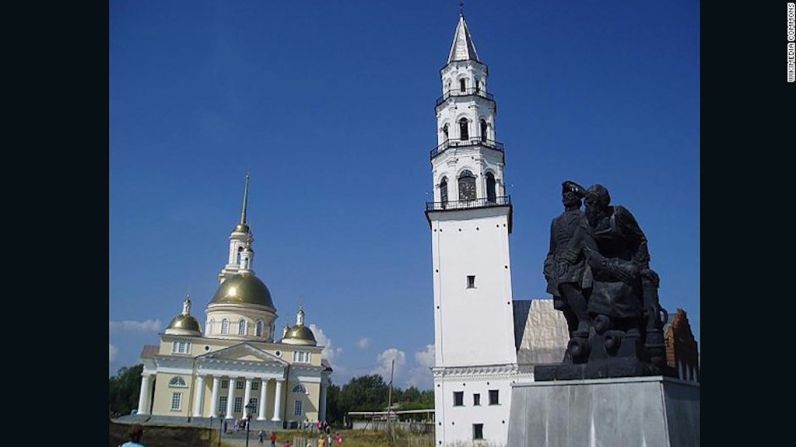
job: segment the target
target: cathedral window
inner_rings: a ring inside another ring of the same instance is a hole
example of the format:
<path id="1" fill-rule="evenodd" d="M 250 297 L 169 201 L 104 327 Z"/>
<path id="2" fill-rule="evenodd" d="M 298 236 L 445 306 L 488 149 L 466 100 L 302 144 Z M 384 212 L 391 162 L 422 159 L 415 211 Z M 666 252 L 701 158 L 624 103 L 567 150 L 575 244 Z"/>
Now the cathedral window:
<path id="1" fill-rule="evenodd" d="M 480 406 L 480 394 L 476 393 L 474 394 L 473 395 L 473 405 L 476 406 Z"/>
<path id="2" fill-rule="evenodd" d="M 188 354 L 190 353 L 191 343 L 187 341 L 175 341 L 173 342 L 172 351 L 174 353 L 184 354 Z"/>
<path id="3" fill-rule="evenodd" d="M 494 175 L 491 173 L 486 173 L 487 202 L 496 203 L 496 183 Z"/>
<path id="4" fill-rule="evenodd" d="M 463 392 L 459 391 L 453 393 L 454 401 L 453 405 L 456 406 L 463 406 Z"/>
<path id="5" fill-rule="evenodd" d="M 441 181 L 439 186 L 440 192 L 440 201 L 442 202 L 443 206 L 443 208 L 448 201 L 448 188 L 447 177 L 443 177 Z"/>
<path id="6" fill-rule="evenodd" d="M 295 393 L 299 393 L 306 394 L 306 389 L 303 385 L 299 384 L 298 384 L 292 388 L 292 392 Z"/>
<path id="7" fill-rule="evenodd" d="M 459 183 L 459 200 L 462 201 L 475 200 L 476 197 L 475 177 L 470 171 L 466 170 L 461 173 L 458 181 Z"/>
<path id="8" fill-rule="evenodd" d="M 176 376 L 169 381 L 169 386 L 172 387 L 187 387 L 187 385 L 185 381 L 182 377 Z"/>
<path id="9" fill-rule="evenodd" d="M 264 325 L 262 321 L 257 321 L 255 328 L 255 335 L 258 337 L 262 337 L 263 335 L 263 331 Z"/>
<path id="10" fill-rule="evenodd" d="M 179 411 L 181 408 L 181 399 L 182 393 L 176 392 L 175 391 L 172 395 L 171 404 L 171 410 L 174 411 Z"/>
<path id="11" fill-rule="evenodd" d="M 303 402 L 300 400 L 295 400 L 294 411 L 294 416 L 301 416 L 303 413 L 302 409 L 303 410 L 302 406 Z"/>
<path id="12" fill-rule="evenodd" d="M 234 404 L 233 412 L 239 413 L 243 411 L 243 397 L 236 397 L 235 396 L 233 406 Z"/>
<path id="13" fill-rule="evenodd" d="M 229 320 L 225 318 L 225 319 L 222 320 L 221 327 L 221 335 L 227 335 L 229 332 Z"/>
<path id="14" fill-rule="evenodd" d="M 298 351 L 293 353 L 293 360 L 294 362 L 305 363 L 309 363 L 310 359 L 310 353 L 308 352 L 302 352 Z"/>
<path id="15" fill-rule="evenodd" d="M 228 387 L 228 383 L 229 383 L 227 379 L 225 379 L 221 381 L 221 388 L 223 389 L 227 389 Z"/>
<path id="16" fill-rule="evenodd" d="M 449 138 L 449 127 L 447 123 L 443 126 L 442 131 L 444 136 L 444 140 L 447 141 Z"/>
<path id="17" fill-rule="evenodd" d="M 480 122 L 481 140 L 483 142 L 487 141 L 487 134 L 488 126 L 485 120 L 481 118 Z"/>
<path id="18" fill-rule="evenodd" d="M 221 411 L 225 413 L 228 399 L 228 396 L 221 396 L 219 399 L 218 407 Z"/>
<path id="19" fill-rule="evenodd" d="M 252 381 L 252 383 L 251 390 L 255 391 L 259 390 L 259 381 Z"/>
<path id="20" fill-rule="evenodd" d="M 467 287 L 468 289 L 475 288 L 475 275 L 468 275 L 467 278 Z"/>
<path id="21" fill-rule="evenodd" d="M 246 335 L 246 321 L 242 319 L 240 321 L 239 319 L 238 330 L 238 335 Z"/>
<path id="22" fill-rule="evenodd" d="M 236 381 L 236 389 L 241 390 L 245 389 L 244 388 L 244 382 L 245 381 L 240 380 Z"/>
<path id="23" fill-rule="evenodd" d="M 499 405 L 499 390 L 489 390 L 489 405 Z"/>
<path id="24" fill-rule="evenodd" d="M 466 91 L 466 80 L 464 79 L 460 79 L 460 91 L 461 93 L 465 93 Z"/>
<path id="25" fill-rule="evenodd" d="M 466 118 L 462 118 L 459 122 L 460 132 L 460 140 L 465 141 L 469 139 L 468 122 Z"/>

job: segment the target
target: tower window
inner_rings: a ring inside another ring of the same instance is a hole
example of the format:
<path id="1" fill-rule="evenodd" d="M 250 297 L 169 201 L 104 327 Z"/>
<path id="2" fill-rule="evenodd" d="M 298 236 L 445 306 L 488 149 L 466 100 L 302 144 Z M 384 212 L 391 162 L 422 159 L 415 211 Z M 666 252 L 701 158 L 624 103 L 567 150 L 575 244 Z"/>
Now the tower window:
<path id="1" fill-rule="evenodd" d="M 222 319 L 221 326 L 221 334 L 223 335 L 227 335 L 229 332 L 229 323 L 228 319 L 224 318 L 226 319 Z"/>
<path id="2" fill-rule="evenodd" d="M 443 178 L 440 183 L 439 187 L 440 191 L 440 200 L 442 203 L 444 208 L 445 205 L 448 201 L 448 188 L 447 177 L 443 177 Z"/>
<path id="3" fill-rule="evenodd" d="M 499 405 L 499 390 L 489 390 L 489 405 Z"/>
<path id="4" fill-rule="evenodd" d="M 258 337 L 262 337 L 263 335 L 263 330 L 264 326 L 262 321 L 257 321 L 255 329 L 255 335 Z"/>
<path id="5" fill-rule="evenodd" d="M 446 142 L 449 138 L 449 127 L 447 123 L 443 126 L 442 131 L 444 136 L 444 140 L 446 140 Z"/>
<path id="6" fill-rule="evenodd" d="M 459 391 L 453 393 L 454 397 L 454 406 L 463 406 L 463 392 Z"/>
<path id="7" fill-rule="evenodd" d="M 469 139 L 468 122 L 466 118 L 462 118 L 459 122 L 460 132 L 460 140 L 465 141 Z"/>
<path id="8" fill-rule="evenodd" d="M 238 335 L 246 335 L 246 321 L 242 319 L 239 321 Z"/>
<path id="9" fill-rule="evenodd" d="M 491 173 L 486 173 L 487 202 L 496 203 L 496 183 L 494 175 Z"/>
<path id="10" fill-rule="evenodd" d="M 460 91 L 461 93 L 465 93 L 466 91 L 466 80 L 464 79 L 460 79 Z"/>
<path id="11" fill-rule="evenodd" d="M 477 394 L 473 394 L 473 405 L 476 406 L 480 406 L 480 394 L 476 393 Z"/>
<path id="12" fill-rule="evenodd" d="M 459 183 L 459 201 L 476 200 L 476 190 L 475 177 L 470 171 L 466 170 L 461 173 L 458 181 Z"/>
<path id="13" fill-rule="evenodd" d="M 482 423 L 480 424 L 473 424 L 473 440 L 479 440 L 483 439 L 483 425 Z"/>
<path id="14" fill-rule="evenodd" d="M 488 126 L 485 120 L 481 118 L 480 122 L 481 140 L 482 141 L 486 142 L 487 138 L 487 134 Z"/>
<path id="15" fill-rule="evenodd" d="M 468 289 L 475 288 L 475 275 L 468 275 L 467 278 L 467 287 Z"/>

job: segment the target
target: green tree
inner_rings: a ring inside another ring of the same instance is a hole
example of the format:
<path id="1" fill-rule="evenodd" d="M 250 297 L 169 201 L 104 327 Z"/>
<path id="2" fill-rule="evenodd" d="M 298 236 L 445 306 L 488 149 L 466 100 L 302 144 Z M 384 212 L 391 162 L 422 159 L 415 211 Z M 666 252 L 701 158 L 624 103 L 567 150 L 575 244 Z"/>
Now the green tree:
<path id="1" fill-rule="evenodd" d="M 123 367 L 118 370 L 117 374 L 109 379 L 109 399 L 110 411 L 113 413 L 129 414 L 132 410 L 137 408 L 141 382 L 141 376 L 143 369 L 143 364 L 139 364 L 131 367 Z"/>

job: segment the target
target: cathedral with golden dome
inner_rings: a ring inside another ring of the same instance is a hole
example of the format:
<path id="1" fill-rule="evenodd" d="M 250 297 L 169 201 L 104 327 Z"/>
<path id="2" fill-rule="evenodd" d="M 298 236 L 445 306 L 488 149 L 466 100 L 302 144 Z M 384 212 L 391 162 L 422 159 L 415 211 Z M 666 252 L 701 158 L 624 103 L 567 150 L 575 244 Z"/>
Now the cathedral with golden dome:
<path id="1" fill-rule="evenodd" d="M 292 427 L 302 422 L 326 420 L 326 395 L 332 369 L 321 357 L 323 346 L 319 346 L 312 331 L 305 323 L 305 313 L 301 307 L 296 314 L 295 325 L 285 326 L 279 339 L 275 340 L 277 312 L 270 292 L 264 282 L 256 276 L 252 268 L 254 256 L 252 231 L 247 223 L 248 179 L 247 175 L 240 221 L 229 236 L 229 258 L 219 274 L 219 286 L 206 308 L 204 330 L 192 313 L 190 296 L 184 299 L 181 312 L 173 318 L 160 337 L 160 346 L 145 346 L 140 357 L 144 365 L 137 415 L 152 420 L 206 424 L 209 418 L 244 419 L 250 415 L 252 428 Z"/>

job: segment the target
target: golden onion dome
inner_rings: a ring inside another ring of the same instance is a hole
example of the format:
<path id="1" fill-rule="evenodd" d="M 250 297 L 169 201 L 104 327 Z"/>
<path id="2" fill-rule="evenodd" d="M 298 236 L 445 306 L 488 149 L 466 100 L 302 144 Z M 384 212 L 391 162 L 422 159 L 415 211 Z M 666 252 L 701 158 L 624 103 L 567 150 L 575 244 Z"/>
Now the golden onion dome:
<path id="1" fill-rule="evenodd" d="M 210 303 L 211 304 L 231 304 L 258 305 L 267 307 L 274 312 L 276 312 L 270 292 L 264 283 L 252 273 L 248 272 L 233 275 L 227 278 L 224 282 L 220 284 Z"/>
<path id="2" fill-rule="evenodd" d="M 299 345 L 316 346 L 317 343 L 313 333 L 309 328 L 303 325 L 296 325 L 288 328 L 286 333 L 281 342 L 286 344 Z"/>
<path id="3" fill-rule="evenodd" d="M 197 320 L 191 315 L 180 314 L 171 321 L 166 329 L 166 333 L 176 333 L 185 335 L 189 332 L 195 332 L 197 336 L 201 333 L 201 329 Z"/>

